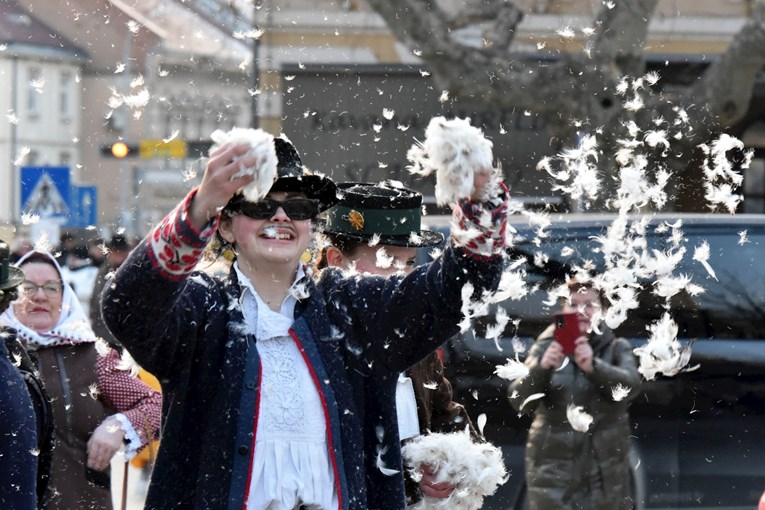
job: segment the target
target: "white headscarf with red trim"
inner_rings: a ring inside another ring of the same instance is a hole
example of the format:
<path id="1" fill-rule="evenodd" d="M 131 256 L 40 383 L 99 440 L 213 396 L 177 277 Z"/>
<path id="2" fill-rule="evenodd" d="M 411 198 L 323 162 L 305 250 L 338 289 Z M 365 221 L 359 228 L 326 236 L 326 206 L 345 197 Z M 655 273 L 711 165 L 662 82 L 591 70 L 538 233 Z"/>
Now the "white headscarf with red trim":
<path id="1" fill-rule="evenodd" d="M 96 342 L 98 338 L 93 331 L 87 318 L 71 286 L 64 281 L 61 268 L 57 261 L 50 253 L 42 251 L 31 251 L 23 256 L 14 266 L 19 268 L 31 257 L 46 257 L 56 269 L 61 279 L 63 291 L 61 312 L 58 322 L 51 330 L 42 332 L 31 329 L 19 321 L 14 312 L 14 307 L 10 306 L 0 317 L 0 323 L 16 329 L 21 340 L 31 349 L 59 345 L 70 345 L 88 342 Z"/>

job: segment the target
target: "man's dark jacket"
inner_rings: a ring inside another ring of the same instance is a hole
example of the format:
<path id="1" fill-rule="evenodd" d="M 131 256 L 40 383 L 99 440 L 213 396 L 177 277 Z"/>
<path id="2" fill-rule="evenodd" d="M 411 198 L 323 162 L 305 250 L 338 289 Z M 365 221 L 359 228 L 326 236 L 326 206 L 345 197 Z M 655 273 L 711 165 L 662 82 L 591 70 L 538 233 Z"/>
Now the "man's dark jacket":
<path id="1" fill-rule="evenodd" d="M 189 224 L 186 212 L 193 193 L 132 252 L 105 290 L 102 303 L 105 322 L 140 365 L 159 378 L 163 391 L 164 421 L 160 447 L 146 503 L 146 509 L 242 509 L 246 499 L 259 393 L 260 364 L 254 335 L 247 334 L 239 302 L 240 289 L 234 271 L 224 278 L 193 271 L 214 225 L 199 233 Z M 501 257 L 473 257 L 465 249 L 448 246 L 440 258 L 405 277 L 344 277 L 340 270 L 325 269 L 318 281 L 304 280 L 309 297 L 299 300 L 290 334 L 301 349 L 319 392 L 327 421 L 327 439 L 341 509 L 405 509 L 404 487 L 395 403 L 395 390 L 399 373 L 418 361 L 455 333 L 461 316 L 461 289 L 469 280 L 475 287 L 477 297 L 484 288 L 495 289 L 501 273 Z M 398 471 L 386 476 L 379 467 Z"/>

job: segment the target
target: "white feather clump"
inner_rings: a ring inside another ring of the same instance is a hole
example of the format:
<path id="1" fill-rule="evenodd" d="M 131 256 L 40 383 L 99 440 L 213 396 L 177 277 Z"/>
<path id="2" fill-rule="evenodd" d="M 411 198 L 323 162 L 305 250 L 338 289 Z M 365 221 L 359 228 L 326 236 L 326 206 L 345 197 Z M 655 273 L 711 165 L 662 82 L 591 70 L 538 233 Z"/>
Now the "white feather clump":
<path id="1" fill-rule="evenodd" d="M 137 377 L 138 373 L 140 372 L 141 368 L 126 349 L 124 349 L 121 355 L 120 361 L 116 367 L 118 370 L 122 370 L 128 372 L 131 377 Z"/>
<path id="2" fill-rule="evenodd" d="M 422 476 L 421 465 L 430 465 L 437 471 L 436 482 L 446 482 L 456 488 L 449 498 L 439 499 L 426 497 L 409 508 L 415 510 L 447 509 L 460 510 L 476 510 L 481 508 L 485 497 L 494 494 L 498 486 L 504 484 L 508 477 L 501 450 L 490 443 L 474 443 L 467 429 L 463 432 L 451 433 L 433 433 L 416 437 L 402 448 L 402 455 L 414 481 L 418 483 Z"/>
<path id="3" fill-rule="evenodd" d="M 517 359 L 517 356 L 516 359 L 507 358 L 505 365 L 496 365 L 494 373 L 500 377 L 511 381 L 524 378 L 529 375 L 529 370 L 524 363 Z"/>
<path id="4" fill-rule="evenodd" d="M 724 206 L 731 214 L 735 214 L 736 209 L 743 196 L 735 192 L 743 181 L 743 175 L 735 169 L 727 155 L 728 151 L 734 150 L 743 151 L 744 147 L 743 142 L 727 134 L 722 134 L 719 138 L 712 142 L 710 146 L 703 144 L 699 146 L 705 154 L 705 160 L 702 166 L 705 180 L 706 198 L 710 209 L 714 210 L 719 206 Z M 741 169 L 747 169 L 750 165 L 753 155 L 753 150 L 747 150 L 740 165 Z"/>
<path id="5" fill-rule="evenodd" d="M 234 161 L 240 161 L 246 158 L 256 158 L 257 162 L 254 166 L 243 166 L 240 162 L 240 170 L 231 177 L 235 178 L 250 174 L 255 177 L 254 181 L 243 188 L 242 192 L 248 201 L 256 202 L 267 194 L 277 177 L 277 167 L 278 161 L 274 145 L 274 136 L 260 129 L 242 128 L 234 128 L 227 132 L 216 130 L 211 134 L 211 138 L 215 144 L 214 149 L 225 144 L 242 144 L 246 143 L 250 145 L 250 150 L 242 156 L 234 157 Z"/>
<path id="6" fill-rule="evenodd" d="M 438 204 L 442 205 L 455 202 L 459 199 L 469 197 L 473 189 L 473 179 L 475 171 L 492 171 L 493 165 L 492 142 L 486 139 L 480 129 L 470 125 L 470 119 L 457 118 L 448 120 L 442 116 L 432 118 L 425 132 L 425 141 L 412 146 L 406 156 L 412 164 L 408 169 L 412 173 L 426 176 L 435 171 L 437 179 L 435 193 Z"/>
<path id="7" fill-rule="evenodd" d="M 660 320 L 649 326 L 651 336 L 646 344 L 633 350 L 639 361 L 638 370 L 646 380 L 653 380 L 657 374 L 661 373 L 667 376 L 674 376 L 684 368 L 689 362 L 691 353 L 690 345 L 683 347 L 677 339 L 678 327 L 669 314 L 665 313 Z"/>
<path id="8" fill-rule="evenodd" d="M 574 430 L 586 433 L 593 421 L 593 417 L 584 411 L 582 406 L 577 406 L 573 404 L 569 404 L 567 408 L 567 419 Z"/>
<path id="9" fill-rule="evenodd" d="M 462 302 L 461 309 L 463 317 L 459 323 L 460 331 L 463 333 L 471 327 L 472 319 L 485 316 L 489 313 L 489 307 L 491 299 L 491 294 L 487 291 L 478 299 L 473 302 L 472 297 L 476 288 L 469 282 L 462 286 L 461 295 Z"/>
<path id="10" fill-rule="evenodd" d="M 621 401 L 628 396 L 631 391 L 631 388 L 627 386 L 621 384 L 617 384 L 617 385 L 611 388 L 612 394 L 612 399 L 617 402 Z"/>
<path id="11" fill-rule="evenodd" d="M 400 472 L 394 469 L 388 468 L 385 464 L 382 456 L 388 452 L 388 445 L 383 446 L 384 432 L 383 427 L 378 425 L 375 429 L 377 440 L 378 438 L 378 444 L 376 447 L 376 467 L 386 476 L 392 476 Z"/>

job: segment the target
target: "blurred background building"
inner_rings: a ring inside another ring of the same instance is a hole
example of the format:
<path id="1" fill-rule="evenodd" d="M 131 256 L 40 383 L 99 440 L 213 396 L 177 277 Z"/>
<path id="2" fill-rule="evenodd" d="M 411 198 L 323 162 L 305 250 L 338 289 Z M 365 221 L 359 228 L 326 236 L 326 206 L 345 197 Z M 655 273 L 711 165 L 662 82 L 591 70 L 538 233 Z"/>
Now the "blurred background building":
<path id="1" fill-rule="evenodd" d="M 73 184 L 96 187 L 95 223 L 102 233 L 120 229 L 131 235 L 143 235 L 201 176 L 200 152 L 206 152 L 211 131 L 255 124 L 277 135 L 283 130 L 299 147 L 308 166 L 342 180 L 400 179 L 432 195 L 431 182 L 413 180 L 405 170 L 405 152 L 435 114 L 471 114 L 493 140 L 498 157 L 514 170 L 513 193 L 532 202 L 556 204 L 559 200 L 534 168 L 539 158 L 556 153 L 544 124 L 523 111 L 465 111 L 444 101 L 420 59 L 390 33 L 384 21 L 361 0 L 75 0 L 52 4 L 48 0 L 0 1 L 0 76 L 8 86 L 0 87 L 0 155 L 0 224 L 27 228 L 22 219 L 20 168 L 28 166 L 66 166 Z M 710 60 L 724 51 L 751 11 L 756 0 L 661 0 L 651 23 L 648 40 L 649 64 L 662 69 L 663 79 L 680 84 L 694 81 Z M 578 51 L 584 43 L 582 37 L 560 38 L 560 27 L 587 26 L 600 2 L 585 0 L 517 0 L 525 15 L 513 44 L 521 58 L 550 59 L 561 51 Z M 751 147 L 765 148 L 765 80 L 761 76 L 744 130 L 737 134 Z M 754 212 L 765 212 L 765 168 L 760 157 L 746 175 L 747 206 Z M 111 145 L 123 140 L 131 153 L 121 159 L 111 155 Z M 481 45 L 480 29 L 467 27 L 458 36 Z M 442 5 L 466 3 L 443 0 Z"/>

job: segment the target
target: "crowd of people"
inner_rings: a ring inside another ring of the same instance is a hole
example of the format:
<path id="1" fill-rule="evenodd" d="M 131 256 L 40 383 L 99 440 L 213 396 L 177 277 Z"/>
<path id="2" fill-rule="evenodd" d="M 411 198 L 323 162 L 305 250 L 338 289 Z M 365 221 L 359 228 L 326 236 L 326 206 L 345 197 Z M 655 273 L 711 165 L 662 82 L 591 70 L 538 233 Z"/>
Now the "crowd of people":
<path id="1" fill-rule="evenodd" d="M 65 238 L 57 254 L 31 249 L 13 256 L 5 243 L 0 244 L 2 313 L 0 319 L 9 352 L 0 351 L 0 376 L 6 384 L 1 431 L 17 439 L 0 444 L 0 505 L 4 508 L 112 508 L 103 474 L 120 448 L 130 458 L 157 437 L 160 441 L 145 508 L 348 509 L 402 509 L 426 497 L 445 501 L 456 488 L 440 475 L 438 462 L 407 469 L 402 462 L 401 443 L 426 433 L 469 433 L 476 443 L 484 440 L 452 393 L 435 350 L 459 330 L 464 289 L 472 284 L 473 300 L 497 289 L 503 269 L 508 192 L 493 167 L 474 168 L 469 195 L 453 202 L 453 226 L 443 251 L 430 262 L 416 266 L 416 249 L 442 243 L 443 235 L 421 228 L 422 195 L 395 183 L 337 183 L 304 167 L 296 148 L 284 138 L 274 138 L 277 177 L 264 197 L 254 201 L 239 192 L 258 176 L 240 173 L 240 167 L 261 165 L 245 144 L 225 144 L 211 154 L 201 183 L 135 247 L 119 234 L 92 252 Z M 514 406 L 520 396 L 542 391 L 546 396 L 525 409 L 535 412 L 527 462 L 531 508 L 620 508 L 629 498 L 621 462 L 626 462 L 627 398 L 615 406 L 602 395 L 604 385 L 619 382 L 637 388 L 635 366 L 628 349 L 608 331 L 596 334 L 585 319 L 576 351 L 567 367 L 558 343 L 545 331 L 529 355 L 530 376 L 515 385 Z M 63 274 L 81 259 L 99 266 L 87 314 Z M 571 466 L 550 456 L 545 441 L 556 434 L 579 455 L 603 451 L 613 456 L 606 463 Z M 565 405 L 584 399 L 598 408 L 598 426 L 590 432 L 565 431 Z M 161 394 L 130 374 L 129 358 L 161 381 Z M 573 308 L 586 318 L 588 310 L 591 288 L 572 289 Z M 589 507 L 583 493 L 597 490 L 605 503 Z M 20 352 L 27 361 L 19 366 L 11 352 Z"/>

